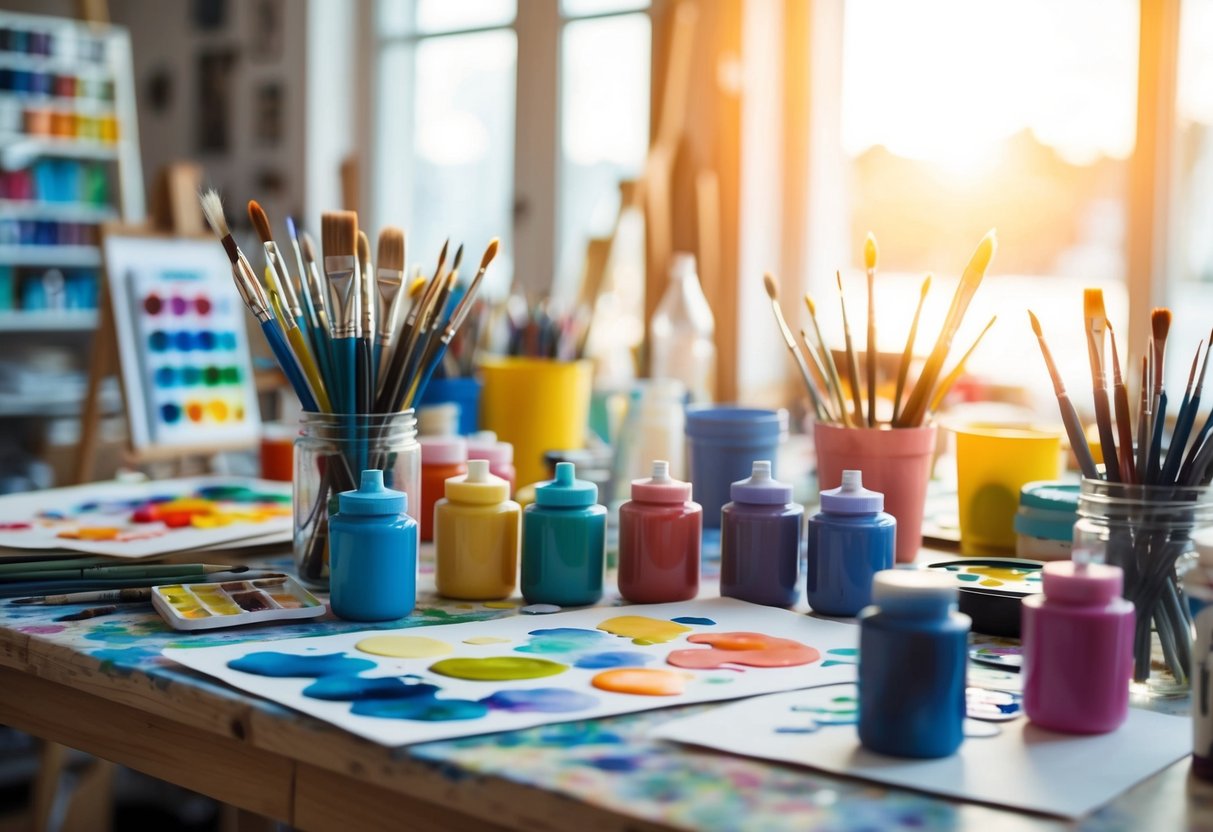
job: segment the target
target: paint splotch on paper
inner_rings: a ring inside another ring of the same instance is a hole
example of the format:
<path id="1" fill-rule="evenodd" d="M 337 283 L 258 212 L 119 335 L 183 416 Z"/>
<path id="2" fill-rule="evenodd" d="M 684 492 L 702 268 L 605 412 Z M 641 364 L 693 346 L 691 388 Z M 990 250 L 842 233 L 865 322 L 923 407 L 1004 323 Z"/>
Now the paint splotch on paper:
<path id="1" fill-rule="evenodd" d="M 593 630 L 577 628 L 550 628 L 530 631 L 528 643 L 514 648 L 519 652 L 539 654 L 558 654 L 576 652 L 595 648 L 600 643 L 609 639 L 604 633 Z"/>
<path id="2" fill-rule="evenodd" d="M 358 650 L 370 654 L 394 658 L 432 658 L 451 654 L 454 649 L 449 643 L 430 638 L 416 636 L 382 635 L 359 640 L 355 646 Z"/>
<path id="3" fill-rule="evenodd" d="M 691 632 L 692 628 L 672 621 L 634 615 L 608 618 L 598 625 L 598 629 L 620 637 L 632 639 L 633 643 L 639 645 L 649 645 L 669 642 L 687 632 Z"/>
<path id="4" fill-rule="evenodd" d="M 625 667 L 641 667 L 653 661 L 655 657 L 643 653 L 624 651 L 607 651 L 605 652 L 587 654 L 577 658 L 574 664 L 575 667 L 585 669 L 607 669 Z"/>
<path id="5" fill-rule="evenodd" d="M 353 675 L 374 668 L 377 664 L 372 660 L 349 657 L 339 653 L 320 655 L 300 655 L 270 651 L 259 651 L 232 660 L 227 664 L 232 669 L 254 675 L 279 678 L 296 677 L 312 678 L 330 676 Z"/>
<path id="6" fill-rule="evenodd" d="M 523 690 L 513 689 L 499 691 L 480 701 L 491 709 L 519 713 L 535 712 L 540 713 L 562 713 L 579 711 L 594 707 L 598 704 L 598 699 L 588 694 L 564 688 L 536 688 Z"/>
<path id="7" fill-rule="evenodd" d="M 388 700 L 404 699 L 435 694 L 441 689 L 436 685 L 420 682 L 417 677 L 387 677 L 371 678 L 341 675 L 321 677 L 304 689 L 302 694 L 311 698 L 328 701 Z"/>
<path id="8" fill-rule="evenodd" d="M 671 619 L 674 622 L 687 625 L 700 626 L 711 626 L 717 623 L 709 618 L 689 616 L 678 616 Z"/>
<path id="9" fill-rule="evenodd" d="M 693 677 L 689 674 L 659 669 L 620 669 L 604 671 L 595 675 L 591 681 L 593 687 L 612 692 L 648 696 L 675 696 L 681 694 Z"/>
<path id="10" fill-rule="evenodd" d="M 399 719 L 431 722 L 478 719 L 485 716 L 489 711 L 488 706 L 480 702 L 460 699 L 441 699 L 431 696 L 419 696 L 401 700 L 367 700 L 355 702 L 351 709 L 351 714 L 389 719 Z"/>
<path id="11" fill-rule="evenodd" d="M 692 643 L 709 645 L 709 649 L 691 649 L 671 651 L 666 661 L 673 666 L 692 669 L 706 669 L 717 668 L 727 664 L 737 664 L 754 667 L 786 667 L 810 664 L 819 660 L 822 654 L 816 649 L 791 639 L 779 638 L 759 633 L 745 632 L 698 634 L 687 638 Z"/>
<path id="12" fill-rule="evenodd" d="M 430 666 L 429 671 L 445 676 L 472 681 L 500 681 L 521 680 L 553 676 L 568 671 L 568 665 L 544 659 L 510 656 L 500 656 L 481 658 L 458 658 L 441 660 Z"/>

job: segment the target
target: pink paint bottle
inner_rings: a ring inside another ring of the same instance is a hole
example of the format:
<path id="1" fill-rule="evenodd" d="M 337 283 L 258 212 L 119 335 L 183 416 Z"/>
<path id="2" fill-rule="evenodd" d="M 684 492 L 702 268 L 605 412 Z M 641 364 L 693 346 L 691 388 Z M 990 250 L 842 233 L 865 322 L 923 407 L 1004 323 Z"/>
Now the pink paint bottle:
<path id="1" fill-rule="evenodd" d="M 467 437 L 468 459 L 488 459 L 491 473 L 509 482 L 511 497 L 516 489 L 516 470 L 513 462 L 514 450 L 512 444 L 498 440 L 496 433 L 492 431 L 479 431 Z"/>
<path id="2" fill-rule="evenodd" d="M 691 484 L 670 477 L 668 462 L 659 459 L 653 463 L 652 478 L 632 481 L 631 499 L 620 507 L 618 586 L 621 596 L 631 603 L 662 603 L 689 600 L 697 597 L 699 586 L 701 538 L 703 522 L 702 508 L 691 500 Z"/>
<path id="3" fill-rule="evenodd" d="M 1043 575 L 1043 595 L 1026 597 L 1022 603 L 1024 706 L 1028 718 L 1042 727 L 1061 732 L 1081 734 L 1107 733 L 1115 729 L 1126 719 L 1133 660 L 1134 609 L 1132 603 L 1122 598 L 1123 572 L 1118 566 L 1057 561 L 1044 564 Z"/>

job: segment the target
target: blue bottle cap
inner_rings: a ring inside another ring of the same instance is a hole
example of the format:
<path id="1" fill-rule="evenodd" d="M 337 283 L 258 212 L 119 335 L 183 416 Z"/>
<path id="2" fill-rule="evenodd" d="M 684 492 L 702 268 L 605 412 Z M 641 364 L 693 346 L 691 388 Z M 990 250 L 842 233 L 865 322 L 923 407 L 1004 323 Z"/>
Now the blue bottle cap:
<path id="1" fill-rule="evenodd" d="M 731 499 L 735 502 L 754 504 L 775 505 L 783 505 L 789 503 L 792 497 L 792 486 L 773 479 L 771 475 L 771 462 L 767 460 L 753 461 L 752 474 L 749 478 L 732 483 L 730 490 Z"/>
<path id="2" fill-rule="evenodd" d="M 1068 513 L 1077 515 L 1080 485 L 1054 481 L 1038 481 L 1026 483 L 1021 489 L 1020 500 L 1021 506 Z"/>
<path id="3" fill-rule="evenodd" d="M 369 515 L 397 515 L 406 512 L 407 497 L 405 493 L 385 488 L 383 481 L 383 471 L 376 469 L 362 470 L 360 487 L 356 490 L 343 492 L 339 495 L 339 511 L 344 514 Z"/>
<path id="4" fill-rule="evenodd" d="M 956 608 L 958 601 L 958 589 L 952 577 L 948 574 L 932 570 L 900 569 L 878 571 L 873 577 L 872 590 L 872 602 L 882 613 L 898 617 L 927 618 L 943 618 Z"/>
<path id="5" fill-rule="evenodd" d="M 882 493 L 865 489 L 862 484 L 862 472 L 857 470 L 843 470 L 841 484 L 838 488 L 822 491 L 820 502 L 822 511 L 843 514 L 869 514 L 884 511 L 884 497 Z"/>
<path id="6" fill-rule="evenodd" d="M 596 484 L 588 481 L 575 479 L 575 465 L 571 462 L 558 462 L 555 468 L 555 479 L 539 484 L 535 489 L 535 504 L 542 506 L 565 507 L 587 507 L 597 502 L 598 488 Z"/>

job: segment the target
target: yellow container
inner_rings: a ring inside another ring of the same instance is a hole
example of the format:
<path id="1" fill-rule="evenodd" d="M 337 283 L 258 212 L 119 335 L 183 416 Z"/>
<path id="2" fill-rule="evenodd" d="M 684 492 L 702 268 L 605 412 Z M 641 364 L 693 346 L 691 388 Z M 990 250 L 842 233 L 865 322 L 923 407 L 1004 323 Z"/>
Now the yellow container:
<path id="1" fill-rule="evenodd" d="M 496 432 L 499 440 L 513 444 L 518 486 L 522 486 L 550 478 L 543 461 L 544 454 L 551 450 L 579 449 L 585 445 L 592 385 L 592 364 L 588 361 L 565 362 L 541 358 L 505 357 L 485 359 L 481 366 L 484 384 L 481 399 L 481 427 Z"/>
<path id="2" fill-rule="evenodd" d="M 981 425 L 956 427 L 959 518 L 962 554 L 986 556 L 1015 554 L 1016 536 L 1013 525 L 1022 486 L 1031 481 L 1059 479 L 1061 471 L 1060 433 L 1041 430 Z"/>
<path id="3" fill-rule="evenodd" d="M 468 474 L 445 480 L 445 496 L 435 506 L 436 587 L 439 595 L 454 599 L 480 601 L 498 600 L 510 597 L 516 590 L 519 558 L 521 507 L 509 498 L 509 482 L 489 473 L 487 460 L 468 460 Z"/>

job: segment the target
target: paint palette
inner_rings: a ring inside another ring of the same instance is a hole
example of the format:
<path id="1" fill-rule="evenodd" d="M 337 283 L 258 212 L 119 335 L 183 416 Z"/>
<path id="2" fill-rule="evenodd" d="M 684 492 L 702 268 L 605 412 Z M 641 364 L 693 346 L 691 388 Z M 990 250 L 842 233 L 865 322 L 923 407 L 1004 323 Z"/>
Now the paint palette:
<path id="1" fill-rule="evenodd" d="M 165 585 L 152 588 L 152 603 L 161 616 L 175 629 L 184 630 L 210 629 L 271 621 L 316 618 L 325 614 L 326 606 L 290 576 L 283 575 L 246 581 Z"/>
<path id="2" fill-rule="evenodd" d="M 964 558 L 966 559 L 931 564 L 928 568 L 946 572 L 956 580 L 959 591 L 959 610 L 971 617 L 973 632 L 1006 637 L 1019 638 L 1021 598 L 1042 592 L 1041 570 L 1044 564 L 1039 561 L 1016 559 L 994 559 Z"/>

